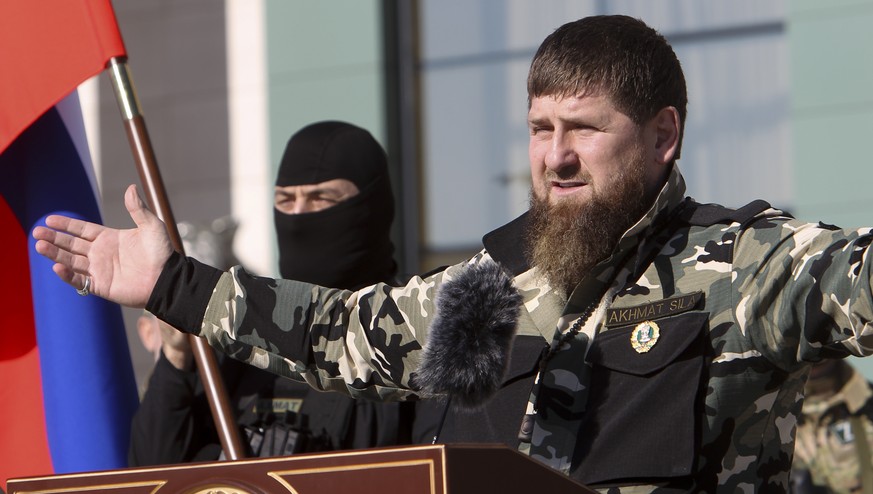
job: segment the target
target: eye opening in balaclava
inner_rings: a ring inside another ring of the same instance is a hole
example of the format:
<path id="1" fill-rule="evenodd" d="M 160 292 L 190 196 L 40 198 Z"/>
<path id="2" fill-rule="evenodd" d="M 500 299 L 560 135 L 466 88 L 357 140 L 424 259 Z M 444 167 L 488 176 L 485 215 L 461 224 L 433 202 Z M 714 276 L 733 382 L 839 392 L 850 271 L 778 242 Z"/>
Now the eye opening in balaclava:
<path id="1" fill-rule="evenodd" d="M 330 208 L 315 212 L 290 215 L 273 210 L 279 251 L 280 272 L 282 277 L 331 287 L 354 289 L 382 281 L 389 281 L 396 273 L 390 230 L 395 212 L 385 152 L 369 132 L 351 124 L 335 121 L 324 121 L 304 127 L 289 139 L 277 173 L 276 186 L 285 186 L 315 184 L 335 179 L 346 179 L 358 186 L 359 194 Z"/>

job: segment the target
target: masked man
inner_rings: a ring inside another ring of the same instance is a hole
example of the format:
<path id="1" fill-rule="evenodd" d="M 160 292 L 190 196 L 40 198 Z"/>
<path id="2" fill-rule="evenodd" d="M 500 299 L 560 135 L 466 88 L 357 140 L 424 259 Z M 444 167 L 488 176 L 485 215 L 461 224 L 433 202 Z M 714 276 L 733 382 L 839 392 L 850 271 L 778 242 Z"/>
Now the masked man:
<path id="1" fill-rule="evenodd" d="M 279 261 L 281 276 L 337 288 L 358 289 L 376 282 L 392 282 L 397 272 L 389 233 L 394 211 L 385 152 L 367 131 L 347 123 L 328 121 L 307 126 L 289 139 L 277 176 L 274 200 L 274 217 L 279 250 Z M 248 441 L 250 456 L 275 456 L 297 453 L 392 445 L 409 442 L 409 404 L 380 403 L 363 399 L 357 400 L 335 393 L 320 393 L 305 385 L 228 358 L 221 359 L 221 372 L 236 409 L 238 422 Z M 219 459 L 221 447 L 185 335 L 165 325 L 162 350 L 139 410 L 133 421 L 130 455 L 131 465 L 148 465 Z"/>

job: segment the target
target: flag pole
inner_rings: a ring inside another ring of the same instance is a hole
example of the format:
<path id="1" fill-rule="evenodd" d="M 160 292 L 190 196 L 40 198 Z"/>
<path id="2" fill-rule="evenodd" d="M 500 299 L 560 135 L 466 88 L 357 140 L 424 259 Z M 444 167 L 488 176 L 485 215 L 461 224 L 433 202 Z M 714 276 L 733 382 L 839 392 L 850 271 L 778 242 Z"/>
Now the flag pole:
<path id="1" fill-rule="evenodd" d="M 165 224 L 175 250 L 184 254 L 184 248 L 175 222 L 135 91 L 125 57 L 113 57 L 109 61 L 110 76 L 139 174 L 149 206 Z M 244 458 L 244 450 L 232 411 L 229 404 L 224 383 L 219 372 L 215 355 L 204 339 L 189 334 L 189 340 L 201 379 L 207 396 L 218 433 L 226 458 L 233 460 Z"/>

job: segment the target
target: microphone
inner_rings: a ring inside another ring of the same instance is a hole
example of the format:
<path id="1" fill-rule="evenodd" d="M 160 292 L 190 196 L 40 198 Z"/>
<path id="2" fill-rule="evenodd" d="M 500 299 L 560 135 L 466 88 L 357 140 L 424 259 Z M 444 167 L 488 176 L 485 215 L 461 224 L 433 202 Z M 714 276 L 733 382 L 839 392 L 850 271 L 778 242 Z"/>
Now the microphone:
<path id="1" fill-rule="evenodd" d="M 522 297 L 512 284 L 512 280 L 497 263 L 489 260 L 465 267 L 450 280 L 442 284 L 435 298 L 435 315 L 424 346 L 422 360 L 413 380 L 422 397 L 445 395 L 456 408 L 475 409 L 492 397 L 501 386 L 508 366 L 508 358 L 521 307 Z"/>

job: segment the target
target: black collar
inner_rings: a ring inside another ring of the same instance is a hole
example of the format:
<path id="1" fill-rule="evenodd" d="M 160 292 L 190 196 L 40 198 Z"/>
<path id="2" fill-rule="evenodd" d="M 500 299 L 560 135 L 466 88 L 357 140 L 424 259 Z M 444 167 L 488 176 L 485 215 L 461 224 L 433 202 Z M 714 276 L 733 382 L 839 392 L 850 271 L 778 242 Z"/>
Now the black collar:
<path id="1" fill-rule="evenodd" d="M 525 247 L 528 225 L 528 211 L 508 223 L 484 235 L 482 241 L 484 246 L 493 259 L 515 277 L 531 268 L 525 255 Z"/>

